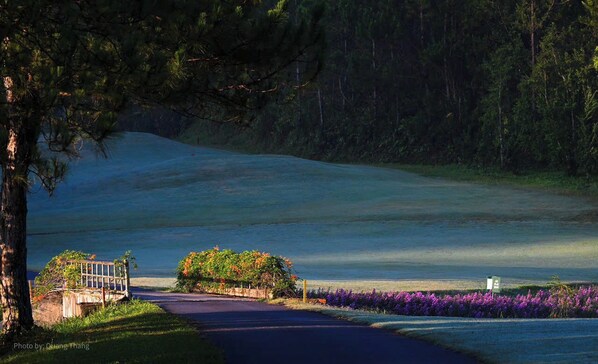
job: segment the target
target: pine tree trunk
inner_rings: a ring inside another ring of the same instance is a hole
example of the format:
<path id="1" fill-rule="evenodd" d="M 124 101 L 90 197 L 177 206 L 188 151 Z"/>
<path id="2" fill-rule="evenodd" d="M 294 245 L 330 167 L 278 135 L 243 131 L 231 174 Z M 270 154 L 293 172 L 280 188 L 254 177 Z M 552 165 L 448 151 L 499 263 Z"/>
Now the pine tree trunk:
<path id="1" fill-rule="evenodd" d="M 317 90 L 318 102 L 319 106 L 320 126 L 320 132 L 322 132 L 324 128 L 324 122 L 323 105 L 323 101 L 320 87 L 318 87 Z"/>
<path id="2" fill-rule="evenodd" d="M 499 151 L 500 165 L 501 169 L 504 169 L 504 140 L 503 142 L 504 129 L 502 111 L 502 82 L 499 86 L 497 103 L 498 107 L 498 124 L 499 146 Z"/>
<path id="3" fill-rule="evenodd" d="M 27 282 L 26 222 L 27 214 L 27 174 L 31 147 L 28 140 L 25 127 L 10 129 L 7 150 L 7 160 L 2 170 L 1 215 L 0 245 L 1 251 L 1 301 L 3 312 L 2 332 L 10 337 L 32 327 L 33 322 L 29 288 Z"/>
<path id="4" fill-rule="evenodd" d="M 297 114 L 296 127 L 299 131 L 300 130 L 302 126 L 302 112 L 301 89 L 299 88 L 300 84 L 300 73 L 299 62 L 297 61 L 295 65 L 296 67 L 296 86 L 298 87 L 297 92 Z"/>
<path id="5" fill-rule="evenodd" d="M 13 80 L 9 77 L 4 77 L 4 85 L 6 92 L 6 101 L 9 105 L 8 112 L 8 138 L 6 148 L 3 152 L 0 218 L 0 247 L 1 251 L 0 266 L 1 276 L 0 281 L 0 302 L 2 306 L 2 333 L 6 335 L 8 340 L 20 333 L 33 327 L 32 309 L 27 278 L 27 260 L 26 237 L 28 175 L 33 151 L 36 145 L 40 124 L 40 106 L 38 94 L 35 89 L 29 89 L 25 96 L 20 99 L 13 94 Z"/>
<path id="6" fill-rule="evenodd" d="M 445 4 L 444 16 L 443 31 L 443 70 L 445 85 L 445 95 L 447 102 L 450 101 L 450 91 L 448 71 L 447 52 L 448 52 L 447 47 L 447 34 L 448 14 L 449 4 L 448 0 L 447 0 Z"/>
<path id="7" fill-rule="evenodd" d="M 536 55 L 535 34 L 536 29 L 535 16 L 536 18 L 535 10 L 536 12 L 535 5 L 535 0 L 530 1 L 530 36 L 531 58 L 531 63 L 532 69 L 535 65 L 536 61 Z"/>
<path id="8" fill-rule="evenodd" d="M 570 176 L 576 176 L 578 172 L 578 166 L 576 152 L 577 145 L 576 126 L 574 111 L 570 109 L 571 130 L 569 151 L 567 161 L 567 174 Z"/>

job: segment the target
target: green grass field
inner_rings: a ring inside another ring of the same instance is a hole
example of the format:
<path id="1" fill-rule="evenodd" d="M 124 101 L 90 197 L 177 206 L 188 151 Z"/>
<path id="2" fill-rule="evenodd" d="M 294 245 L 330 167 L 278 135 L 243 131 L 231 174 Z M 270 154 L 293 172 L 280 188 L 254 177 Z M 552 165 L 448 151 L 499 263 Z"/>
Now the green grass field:
<path id="1" fill-rule="evenodd" d="M 598 181 L 595 177 L 579 176 L 568 176 L 562 171 L 551 170 L 541 171 L 523 171 L 517 174 L 501 170 L 497 168 L 486 168 L 452 164 L 448 165 L 423 165 L 415 164 L 384 163 L 375 165 L 381 167 L 395 168 L 429 177 L 439 177 L 457 181 L 507 185 L 514 187 L 530 187 L 558 193 L 590 197 L 598 200 Z M 180 141 L 190 144 L 197 144 L 239 152 L 252 154 L 267 153 L 293 154 L 293 150 L 262 150 L 256 145 L 254 140 L 249 140 L 233 130 L 217 128 L 218 132 L 209 132 L 210 128 L 200 123 L 195 123 L 179 137 Z"/>
<path id="2" fill-rule="evenodd" d="M 108 141 L 109 160 L 97 159 L 92 149 L 84 149 L 83 157 L 74 162 L 67 180 L 59 186 L 51 199 L 43 193 L 32 193 L 29 200 L 28 231 L 28 262 L 30 270 L 39 270 L 54 256 L 66 249 L 76 249 L 96 254 L 102 259 L 112 259 L 131 249 L 140 265 L 133 277 L 173 278 L 178 262 L 191 251 L 207 250 L 217 245 L 224 249 L 240 250 L 255 249 L 290 258 L 295 264 L 296 275 L 313 282 L 320 281 L 325 288 L 333 281 L 381 282 L 398 281 L 409 285 L 392 286 L 391 290 L 476 289 L 491 275 L 502 276 L 504 285 L 543 284 L 556 274 L 567 282 L 598 281 L 596 262 L 598 258 L 598 200 L 528 188 L 505 186 L 501 183 L 488 184 L 457 182 L 447 179 L 426 177 L 392 168 L 326 163 L 276 155 L 249 155 L 191 146 L 143 133 L 124 133 L 120 138 Z M 458 169 L 452 175 L 467 176 Z"/>
<path id="3" fill-rule="evenodd" d="M 198 331 L 182 320 L 164 311 L 156 305 L 149 303 L 135 300 L 127 304 L 107 307 L 84 318 L 72 318 L 47 329 L 39 328 L 19 339 L 8 349 L 12 350 L 0 360 L 7 363 L 74 363 L 78 362 L 97 363 L 223 363 L 222 353 L 201 337 Z"/>

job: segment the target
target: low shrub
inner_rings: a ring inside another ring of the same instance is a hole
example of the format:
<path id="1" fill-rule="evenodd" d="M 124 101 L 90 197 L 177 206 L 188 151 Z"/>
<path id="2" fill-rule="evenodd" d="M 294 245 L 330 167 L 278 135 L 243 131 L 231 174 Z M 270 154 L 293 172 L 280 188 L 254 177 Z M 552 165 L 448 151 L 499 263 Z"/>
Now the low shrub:
<path id="1" fill-rule="evenodd" d="M 492 295 L 491 293 L 474 293 L 438 296 L 432 293 L 389 292 L 385 293 L 373 291 L 369 293 L 357 293 L 340 289 L 334 292 L 314 291 L 308 293 L 311 298 L 325 298 L 328 306 L 344 307 L 411 316 L 443 316 L 487 318 L 598 318 L 598 286 L 591 286 L 565 289 L 561 286 L 546 290 L 541 290 L 534 294 L 511 296 Z"/>
<path id="2" fill-rule="evenodd" d="M 288 259 L 257 251 L 245 251 L 240 254 L 228 249 L 222 250 L 216 247 L 210 250 L 199 252 L 191 252 L 179 262 L 177 270 L 177 288 L 187 291 L 197 290 L 212 291 L 222 291 L 228 288 L 238 287 L 249 288 L 265 288 L 270 289 L 274 297 L 279 297 L 293 295 L 295 291 L 296 276 L 292 274 L 292 262 Z"/>

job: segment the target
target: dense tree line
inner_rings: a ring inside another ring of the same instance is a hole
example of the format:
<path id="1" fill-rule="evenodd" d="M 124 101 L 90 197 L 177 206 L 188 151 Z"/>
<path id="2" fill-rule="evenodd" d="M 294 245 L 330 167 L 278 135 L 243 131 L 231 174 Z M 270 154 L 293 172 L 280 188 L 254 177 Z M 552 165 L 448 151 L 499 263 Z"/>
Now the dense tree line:
<path id="1" fill-rule="evenodd" d="M 202 125 L 199 133 L 215 136 L 243 134 L 263 150 L 288 152 L 319 159 L 443 163 L 463 163 L 486 166 L 495 166 L 514 171 L 531 168 L 563 169 L 572 175 L 598 173 L 598 81 L 594 58 L 597 44 L 596 1 L 548 0 L 406 0 L 402 1 L 326 0 L 327 46 L 323 69 L 316 82 L 265 110 L 250 130 L 232 130 L 229 126 Z M 320 0 L 295 1 L 295 18 Z M 297 63 L 292 71 L 299 77 L 303 71 L 303 64 Z"/>

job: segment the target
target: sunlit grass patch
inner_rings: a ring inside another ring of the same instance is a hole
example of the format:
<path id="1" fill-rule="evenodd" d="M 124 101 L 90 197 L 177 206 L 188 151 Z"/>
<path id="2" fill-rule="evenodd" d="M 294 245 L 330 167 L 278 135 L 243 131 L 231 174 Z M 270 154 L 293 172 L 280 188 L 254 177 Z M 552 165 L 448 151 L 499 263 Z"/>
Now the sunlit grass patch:
<path id="1" fill-rule="evenodd" d="M 164 311 L 156 305 L 146 302 L 134 300 L 131 303 L 107 307 L 84 318 L 69 319 L 46 330 L 37 329 L 32 333 L 22 338 L 7 357 L 2 358 L 4 362 L 13 363 L 58 362 L 62 363 L 86 361 L 91 362 L 147 362 L 170 363 L 186 362 L 201 363 L 223 363 L 222 354 L 202 338 L 197 331 L 182 320 Z"/>

